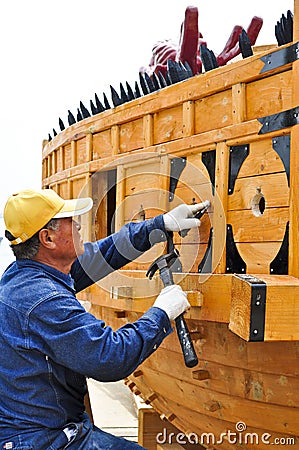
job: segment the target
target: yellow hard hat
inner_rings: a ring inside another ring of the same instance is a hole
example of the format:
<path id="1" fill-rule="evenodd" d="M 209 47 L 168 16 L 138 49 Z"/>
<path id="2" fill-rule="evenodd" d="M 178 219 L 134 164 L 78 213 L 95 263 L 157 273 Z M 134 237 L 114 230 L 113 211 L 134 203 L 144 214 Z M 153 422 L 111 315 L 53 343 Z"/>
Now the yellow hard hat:
<path id="1" fill-rule="evenodd" d="M 54 190 L 48 189 L 40 190 L 25 190 L 12 195 L 8 199 L 4 208 L 4 220 L 6 228 L 14 238 L 9 244 L 16 245 L 25 242 L 46 225 L 52 218 L 63 218 L 75 216 L 83 214 L 87 212 L 92 208 L 93 202 L 91 197 L 67 200 L 62 199 Z"/>

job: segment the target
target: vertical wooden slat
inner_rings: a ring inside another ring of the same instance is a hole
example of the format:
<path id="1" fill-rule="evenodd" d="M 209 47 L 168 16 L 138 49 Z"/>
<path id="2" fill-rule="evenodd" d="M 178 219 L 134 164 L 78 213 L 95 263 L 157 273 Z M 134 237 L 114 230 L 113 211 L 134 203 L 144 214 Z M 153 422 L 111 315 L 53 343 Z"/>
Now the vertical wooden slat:
<path id="1" fill-rule="evenodd" d="M 113 125 L 111 128 L 111 138 L 112 150 L 112 154 L 115 155 L 120 153 L 120 139 L 119 126 L 117 125 Z"/>
<path id="2" fill-rule="evenodd" d="M 289 274 L 299 278 L 299 229 L 299 199 L 298 195 L 299 189 L 299 179 L 298 175 L 299 171 L 299 154 L 298 150 L 299 140 L 299 125 L 295 125 L 291 130 L 290 166 L 290 217 L 289 240 Z M 292 72 L 293 76 L 292 84 L 293 106 L 299 106 L 299 60 L 296 60 L 293 64 Z M 294 0 L 293 42 L 299 41 L 299 0 Z"/>
<path id="3" fill-rule="evenodd" d="M 72 140 L 74 141 L 71 141 L 71 167 L 75 167 L 77 165 L 76 148 L 76 141 Z"/>
<path id="4" fill-rule="evenodd" d="M 216 161 L 215 184 L 214 210 L 213 225 L 213 245 L 212 268 L 215 268 L 215 273 L 226 273 L 226 254 L 225 250 L 226 234 L 226 225 L 228 186 L 229 153 L 229 148 L 225 142 L 219 142 L 216 147 Z"/>
<path id="5" fill-rule="evenodd" d="M 233 123 L 235 124 L 240 123 L 246 120 L 246 85 L 243 83 L 239 83 L 237 84 L 232 86 L 232 113 Z"/>
<path id="6" fill-rule="evenodd" d="M 87 134 L 86 137 L 86 162 L 88 162 L 92 160 L 93 150 L 93 135 L 91 134 Z"/>
<path id="7" fill-rule="evenodd" d="M 125 169 L 124 165 L 119 165 L 117 168 L 117 173 L 116 196 L 116 200 L 115 223 L 115 231 L 117 231 L 123 226 L 124 222 L 124 210 L 125 188 Z"/>
<path id="8" fill-rule="evenodd" d="M 144 142 L 144 146 L 145 148 L 153 145 L 154 141 L 154 133 L 153 116 L 150 114 L 148 114 L 143 117 L 143 128 Z"/>
<path id="9" fill-rule="evenodd" d="M 167 155 L 165 155 L 161 157 L 160 168 L 159 193 L 159 206 L 160 206 L 162 210 L 161 212 L 168 212 L 171 207 L 169 203 L 169 187 L 170 165 L 170 161 L 171 161 Z"/>
<path id="10" fill-rule="evenodd" d="M 195 112 L 194 101 L 188 101 L 183 103 L 183 136 L 190 136 L 194 134 L 195 122 L 194 124 L 195 116 Z"/>

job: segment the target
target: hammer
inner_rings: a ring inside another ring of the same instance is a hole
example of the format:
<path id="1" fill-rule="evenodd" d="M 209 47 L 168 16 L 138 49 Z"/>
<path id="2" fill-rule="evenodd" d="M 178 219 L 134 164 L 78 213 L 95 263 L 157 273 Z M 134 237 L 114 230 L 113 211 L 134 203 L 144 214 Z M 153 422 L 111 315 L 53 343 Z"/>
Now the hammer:
<path id="1" fill-rule="evenodd" d="M 175 320 L 176 328 L 178 337 L 184 357 L 185 365 L 190 368 L 195 367 L 198 363 L 198 359 L 194 349 L 193 345 L 187 325 L 184 319 L 183 314 L 180 314 Z M 169 286 L 174 284 L 173 277 L 172 273 L 170 268 L 173 263 L 179 256 L 179 252 L 174 248 L 170 253 L 163 255 L 159 257 L 152 263 L 146 274 L 151 280 L 157 270 L 159 270 L 159 274 L 164 286 L 164 287 Z"/>

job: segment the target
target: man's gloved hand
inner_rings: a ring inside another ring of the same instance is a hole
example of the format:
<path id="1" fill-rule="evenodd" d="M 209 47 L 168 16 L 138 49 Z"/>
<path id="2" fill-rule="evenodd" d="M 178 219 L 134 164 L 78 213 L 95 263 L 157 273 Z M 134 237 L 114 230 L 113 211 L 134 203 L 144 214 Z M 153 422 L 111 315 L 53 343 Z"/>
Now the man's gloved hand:
<path id="1" fill-rule="evenodd" d="M 162 289 L 153 306 L 161 309 L 166 312 L 170 320 L 173 320 L 188 309 L 190 305 L 187 299 L 186 293 L 183 291 L 179 285 L 172 285 L 166 287 Z"/>
<path id="2" fill-rule="evenodd" d="M 195 228 L 200 226 L 200 220 L 195 218 L 194 215 L 201 210 L 207 206 L 211 203 L 208 201 L 204 201 L 204 202 L 192 205 L 182 204 L 165 214 L 163 216 L 165 227 L 167 231 L 181 231 L 187 229 Z"/>

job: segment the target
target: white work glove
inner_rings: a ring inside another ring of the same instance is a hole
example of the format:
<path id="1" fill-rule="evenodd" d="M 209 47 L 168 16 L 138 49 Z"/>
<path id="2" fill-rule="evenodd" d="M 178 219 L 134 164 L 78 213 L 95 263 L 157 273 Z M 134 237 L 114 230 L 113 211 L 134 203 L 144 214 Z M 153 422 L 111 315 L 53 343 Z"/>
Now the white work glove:
<path id="1" fill-rule="evenodd" d="M 181 314 L 185 312 L 190 306 L 189 302 L 188 302 L 186 293 L 183 291 L 179 285 L 172 285 L 166 287 L 162 289 L 153 306 L 161 309 L 166 312 L 170 320 L 173 320 Z"/>
<path id="2" fill-rule="evenodd" d="M 194 218 L 195 214 L 204 208 L 210 205 L 210 202 L 207 200 L 204 202 L 192 205 L 182 204 L 165 214 L 163 216 L 165 227 L 167 231 L 180 231 L 197 227 L 199 227 L 201 223 L 199 219 Z"/>

